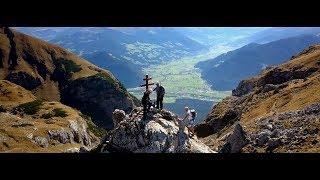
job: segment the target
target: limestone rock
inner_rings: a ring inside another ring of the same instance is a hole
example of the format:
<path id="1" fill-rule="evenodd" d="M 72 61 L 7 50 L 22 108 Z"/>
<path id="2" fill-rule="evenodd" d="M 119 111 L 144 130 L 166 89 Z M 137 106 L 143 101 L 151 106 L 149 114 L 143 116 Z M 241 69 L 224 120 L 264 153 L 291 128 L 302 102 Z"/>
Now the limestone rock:
<path id="1" fill-rule="evenodd" d="M 132 119 L 124 118 L 124 114 L 117 110 L 113 114 L 121 114 L 120 116 L 123 120 L 111 131 L 109 133 L 102 152 L 121 152 L 144 153 L 213 153 L 214 151 L 204 144 L 195 136 L 191 136 L 188 131 L 187 128 L 179 127 L 178 118 L 175 114 L 169 111 L 163 110 L 161 112 L 155 111 L 150 112 L 146 119 L 142 119 L 142 112 L 133 111 L 128 117 L 136 117 Z"/>
<path id="2" fill-rule="evenodd" d="M 48 147 L 49 143 L 48 145 L 48 141 L 47 138 L 38 136 L 36 136 L 35 138 L 34 136 L 34 141 L 40 146 L 44 148 Z"/>
<path id="3" fill-rule="evenodd" d="M 113 124 L 115 128 L 118 124 L 119 123 L 124 120 L 125 116 L 126 116 L 124 111 L 123 110 L 115 109 L 112 115 L 113 123 Z"/>

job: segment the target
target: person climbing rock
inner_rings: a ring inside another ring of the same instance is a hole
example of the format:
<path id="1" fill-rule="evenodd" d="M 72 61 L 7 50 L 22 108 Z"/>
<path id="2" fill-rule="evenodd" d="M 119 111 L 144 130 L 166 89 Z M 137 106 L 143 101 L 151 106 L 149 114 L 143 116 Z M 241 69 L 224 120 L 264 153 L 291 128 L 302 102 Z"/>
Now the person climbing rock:
<path id="1" fill-rule="evenodd" d="M 186 112 L 185 116 L 182 121 L 185 127 L 186 126 L 188 129 L 190 133 L 191 131 L 191 135 L 192 137 L 195 133 L 194 132 L 194 126 L 196 114 L 197 114 L 195 110 L 193 109 L 190 110 L 189 107 L 185 107 L 185 112 Z"/>
<path id="2" fill-rule="evenodd" d="M 155 90 L 157 94 L 156 103 L 156 108 L 162 110 L 163 108 L 163 99 L 165 94 L 165 90 L 163 86 L 159 84 L 161 83 L 157 82 L 156 85 L 156 86 L 153 90 L 154 92 Z"/>
<path id="3" fill-rule="evenodd" d="M 145 91 L 141 101 L 143 108 L 143 117 L 145 118 L 148 111 L 149 113 L 150 109 L 150 108 L 152 104 L 150 100 L 150 97 L 149 96 L 151 92 L 151 90 L 147 90 L 146 93 Z"/>

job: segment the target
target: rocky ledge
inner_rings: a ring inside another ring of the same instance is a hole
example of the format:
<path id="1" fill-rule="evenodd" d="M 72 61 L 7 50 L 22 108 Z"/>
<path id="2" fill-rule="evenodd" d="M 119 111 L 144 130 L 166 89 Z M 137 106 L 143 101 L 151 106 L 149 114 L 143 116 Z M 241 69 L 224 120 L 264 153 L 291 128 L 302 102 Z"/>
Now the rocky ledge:
<path id="1" fill-rule="evenodd" d="M 140 153 L 214 153 L 214 151 L 200 141 L 195 135 L 191 135 L 187 128 L 180 127 L 178 117 L 170 111 L 163 110 L 161 111 L 153 110 L 147 114 L 146 118 L 143 118 L 141 108 L 136 108 L 129 114 L 125 114 L 124 111 L 116 109 L 113 114 L 114 129 L 108 133 L 101 149 L 101 152 L 117 152 Z"/>

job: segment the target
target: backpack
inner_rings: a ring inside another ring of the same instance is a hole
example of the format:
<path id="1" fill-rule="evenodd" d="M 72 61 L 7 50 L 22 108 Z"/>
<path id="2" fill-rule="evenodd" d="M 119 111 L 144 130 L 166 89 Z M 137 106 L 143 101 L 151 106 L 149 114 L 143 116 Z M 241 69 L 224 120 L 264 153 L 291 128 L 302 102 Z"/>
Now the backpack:
<path id="1" fill-rule="evenodd" d="M 190 110 L 192 117 L 195 118 L 197 114 L 195 110 L 193 109 L 191 110 Z"/>
<path id="2" fill-rule="evenodd" d="M 163 86 L 158 87 L 161 88 L 159 90 L 159 94 L 162 96 L 166 95 L 165 94 L 165 90 Z"/>

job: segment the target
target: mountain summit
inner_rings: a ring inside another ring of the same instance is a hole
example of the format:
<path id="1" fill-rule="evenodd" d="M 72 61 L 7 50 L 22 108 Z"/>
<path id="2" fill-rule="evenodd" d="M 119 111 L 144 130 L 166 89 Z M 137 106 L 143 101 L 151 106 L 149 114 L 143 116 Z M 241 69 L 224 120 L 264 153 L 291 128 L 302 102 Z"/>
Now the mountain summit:
<path id="1" fill-rule="evenodd" d="M 179 125 L 179 121 L 177 115 L 169 111 L 163 110 L 159 112 L 155 109 L 151 110 L 146 116 L 146 118 L 143 118 L 141 108 L 135 108 L 130 114 L 126 114 L 121 110 L 115 110 L 113 114 L 114 126 L 115 127 L 112 131 L 108 132 L 106 139 L 101 150 L 103 152 L 120 152 L 143 153 L 215 153 L 211 149 L 200 141 L 195 135 L 191 136 L 187 128 Z"/>

